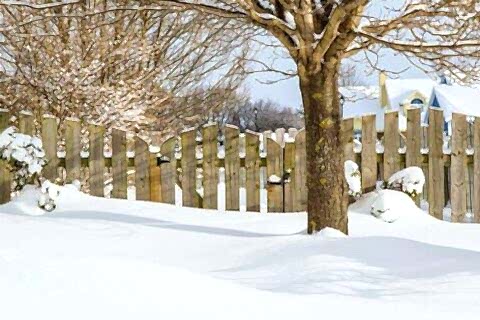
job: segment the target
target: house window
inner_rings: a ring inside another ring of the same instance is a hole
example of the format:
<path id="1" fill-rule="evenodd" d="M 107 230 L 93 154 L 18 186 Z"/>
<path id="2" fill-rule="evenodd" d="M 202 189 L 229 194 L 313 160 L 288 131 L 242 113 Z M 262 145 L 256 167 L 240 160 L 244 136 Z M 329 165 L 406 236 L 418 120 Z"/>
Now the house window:
<path id="1" fill-rule="evenodd" d="M 424 103 L 422 99 L 416 98 L 411 101 L 411 105 L 423 105 Z"/>

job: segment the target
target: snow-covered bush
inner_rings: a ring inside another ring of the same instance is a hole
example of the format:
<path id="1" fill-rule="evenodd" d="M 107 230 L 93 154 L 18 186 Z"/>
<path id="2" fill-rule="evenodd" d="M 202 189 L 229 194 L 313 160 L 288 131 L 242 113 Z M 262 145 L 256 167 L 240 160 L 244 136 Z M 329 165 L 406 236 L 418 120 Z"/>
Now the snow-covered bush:
<path id="1" fill-rule="evenodd" d="M 422 193 L 425 181 L 425 177 L 421 168 L 414 166 L 404 169 L 399 171 L 392 175 L 388 180 L 386 187 L 388 189 L 401 191 L 407 194 L 412 198 L 416 197 Z"/>
<path id="2" fill-rule="evenodd" d="M 60 194 L 60 186 L 57 185 L 52 183 L 48 180 L 46 180 L 42 183 L 41 190 L 41 195 L 38 201 L 38 206 L 43 209 L 49 212 L 53 211 L 56 207 L 56 201 L 58 198 Z"/>
<path id="3" fill-rule="evenodd" d="M 361 195 L 362 191 L 361 186 L 361 173 L 360 173 L 358 165 L 354 162 L 350 160 L 346 160 L 344 164 L 345 177 L 349 188 L 349 195 L 353 196 L 357 198 Z"/>
<path id="4" fill-rule="evenodd" d="M 37 137 L 33 137 L 25 134 L 18 133 L 14 127 L 9 127 L 0 134 L 0 157 L 7 162 L 10 170 L 13 174 L 13 191 L 20 191 L 31 180 L 39 177 L 44 166 L 47 162 L 45 156 L 41 139 Z"/>
<path id="5" fill-rule="evenodd" d="M 411 208 L 416 208 L 416 206 L 412 199 L 407 195 L 405 193 L 393 190 L 380 190 L 373 203 L 371 207 L 371 214 L 377 218 L 386 222 L 391 223 L 395 221 L 401 217 L 401 215 L 405 213 L 405 211 L 412 210 Z"/>

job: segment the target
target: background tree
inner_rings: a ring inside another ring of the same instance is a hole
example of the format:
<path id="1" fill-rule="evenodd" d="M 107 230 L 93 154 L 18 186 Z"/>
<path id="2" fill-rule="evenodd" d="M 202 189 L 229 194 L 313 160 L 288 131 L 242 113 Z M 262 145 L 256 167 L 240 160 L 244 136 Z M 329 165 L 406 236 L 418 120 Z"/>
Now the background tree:
<path id="1" fill-rule="evenodd" d="M 136 10 L 140 12 L 147 10 L 177 10 L 183 13 L 186 20 L 191 14 L 202 14 L 212 19 L 236 21 L 265 30 L 279 41 L 296 64 L 305 115 L 307 152 L 308 226 L 309 233 L 331 226 L 347 233 L 347 209 L 344 201 L 343 156 L 341 141 L 341 115 L 339 103 L 338 80 L 341 62 L 348 57 L 365 52 L 367 58 L 382 48 L 392 49 L 424 67 L 449 70 L 454 77 L 468 78 L 478 73 L 480 62 L 479 5 L 477 0 L 402 0 L 395 8 L 391 8 L 386 15 L 378 8 L 387 2 L 379 0 L 210 0 L 192 2 L 184 0 L 154 0 L 129 7 L 112 4 L 109 10 Z M 3 5 L 29 6 L 37 9 L 68 6 L 72 4 L 59 2 L 37 5 L 20 1 L 1 1 Z"/>
<path id="2" fill-rule="evenodd" d="M 212 112 L 224 107 L 229 98 L 244 83 L 248 43 L 253 31 L 233 21 L 205 19 L 196 12 L 186 17 L 175 11 L 118 11 L 108 9 L 111 4 L 127 6 L 134 5 L 137 1 L 116 1 L 98 0 L 79 2 L 71 5 L 39 10 L 24 6 L 1 6 L 0 11 L 2 18 L 2 40 L 0 44 L 0 92 L 0 102 L 2 106 L 12 110 L 28 110 L 56 115 L 62 122 L 66 117 L 78 117 L 86 121 L 94 121 L 110 127 L 115 126 L 131 130 L 136 129 L 161 130 L 165 133 L 201 122 L 206 107 Z M 204 104 L 203 101 L 217 100 L 216 104 Z M 224 94 L 218 95 L 220 89 Z"/>

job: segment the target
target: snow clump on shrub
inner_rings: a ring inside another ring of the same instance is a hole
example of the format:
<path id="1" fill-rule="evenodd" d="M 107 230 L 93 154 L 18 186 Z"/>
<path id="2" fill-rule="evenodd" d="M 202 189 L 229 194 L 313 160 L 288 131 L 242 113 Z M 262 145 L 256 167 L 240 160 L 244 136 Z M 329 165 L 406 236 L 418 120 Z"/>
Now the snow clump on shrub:
<path id="1" fill-rule="evenodd" d="M 360 197 L 362 193 L 361 184 L 361 173 L 360 173 L 358 165 L 354 162 L 350 160 L 346 160 L 344 164 L 345 178 L 347 182 L 349 189 L 349 195 L 350 195 L 356 198 Z"/>
<path id="2" fill-rule="evenodd" d="M 392 175 L 388 180 L 387 185 L 387 189 L 396 190 L 401 191 L 407 194 L 412 198 L 416 198 L 420 194 L 422 193 L 425 181 L 425 177 L 421 168 L 414 166 L 412 166 L 399 171 Z"/>
<path id="3" fill-rule="evenodd" d="M 37 137 L 33 137 L 22 133 L 18 133 L 14 127 L 9 127 L 0 134 L 0 157 L 8 163 L 9 170 L 13 173 L 13 191 L 20 191 L 31 179 L 38 178 L 43 168 L 47 162 L 45 156 L 41 139 Z"/>

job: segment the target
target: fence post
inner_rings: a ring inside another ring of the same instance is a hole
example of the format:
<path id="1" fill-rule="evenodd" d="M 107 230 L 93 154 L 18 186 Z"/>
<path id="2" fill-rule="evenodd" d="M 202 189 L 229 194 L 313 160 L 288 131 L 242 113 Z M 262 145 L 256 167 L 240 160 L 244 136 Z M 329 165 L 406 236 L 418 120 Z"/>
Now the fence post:
<path id="1" fill-rule="evenodd" d="M 444 172 L 443 149 L 443 111 L 439 109 L 430 108 L 428 133 L 429 137 L 428 139 L 429 143 L 429 163 L 428 178 L 429 182 L 428 184 L 429 188 L 428 192 L 429 212 L 430 214 L 438 219 L 443 220 L 444 197 Z"/>
<path id="2" fill-rule="evenodd" d="M 208 209 L 217 209 L 218 199 L 217 193 L 218 187 L 218 175 L 217 158 L 218 150 L 217 146 L 218 128 L 218 124 L 205 125 L 202 129 L 203 141 L 203 187 L 204 191 L 203 202 L 203 208 Z"/>
<path id="3" fill-rule="evenodd" d="M 57 120 L 54 116 L 44 115 L 42 121 L 42 138 L 43 146 L 45 153 L 47 161 L 48 161 L 42 172 L 44 177 L 54 182 L 58 175 L 58 163 L 59 163 L 57 155 L 57 144 L 58 140 L 57 135 Z"/>
<path id="4" fill-rule="evenodd" d="M 239 211 L 240 207 L 239 197 L 240 179 L 240 168 L 239 143 L 239 131 L 238 127 L 231 125 L 226 125 L 224 130 L 225 142 L 225 179 L 226 195 L 225 193 L 226 201 L 226 210 L 232 210 Z"/>
<path id="5" fill-rule="evenodd" d="M 260 164 L 259 147 L 260 137 L 258 133 L 252 131 L 246 130 L 245 135 L 245 148 L 246 154 L 245 158 L 246 180 L 247 211 L 254 212 L 260 212 Z"/>
<path id="6" fill-rule="evenodd" d="M 451 164 L 451 202 L 452 214 L 451 218 L 452 222 L 463 222 L 466 211 L 466 189 L 465 176 L 466 158 L 465 154 L 466 144 L 466 116 L 461 114 L 454 114 L 452 116 L 452 141 Z"/>
<path id="7" fill-rule="evenodd" d="M 162 163 L 160 173 L 161 171 L 161 182 L 162 202 L 170 204 L 175 204 L 175 188 L 177 177 L 177 163 L 175 155 L 175 149 L 177 140 L 176 137 L 171 137 L 162 144 L 161 148 L 161 152 L 162 156 L 167 158 L 168 162 Z"/>
<path id="8" fill-rule="evenodd" d="M 126 152 L 127 152 L 127 145 L 126 132 L 122 130 L 114 128 L 112 130 L 112 185 L 113 183 L 112 196 L 114 198 L 123 199 L 127 199 L 127 172 L 128 168 Z"/>
<path id="9" fill-rule="evenodd" d="M 104 148 L 104 139 L 105 127 L 93 124 L 89 124 L 89 186 L 91 195 L 100 197 L 104 197 L 104 177 L 105 171 Z"/>
<path id="10" fill-rule="evenodd" d="M 77 119 L 67 119 L 65 123 L 66 123 L 65 141 L 66 147 L 65 163 L 66 175 L 66 182 L 70 183 L 74 180 L 80 179 L 81 161 L 80 153 L 81 151 L 81 122 Z"/>
<path id="11" fill-rule="evenodd" d="M 270 138 L 267 138 L 267 179 L 268 207 L 268 212 L 283 212 L 284 210 L 283 181 L 283 149 L 277 142 Z"/>
<path id="12" fill-rule="evenodd" d="M 301 129 L 298 133 L 295 138 L 295 177 L 294 175 L 295 183 L 295 211 L 307 211 L 307 200 L 308 192 L 306 182 L 306 134 L 305 129 Z"/>
<path id="13" fill-rule="evenodd" d="M 376 187 L 377 177 L 376 145 L 376 131 L 375 127 L 376 115 L 370 115 L 362 117 L 362 142 L 361 165 L 362 185 L 362 189 L 366 192 L 374 191 Z"/>
<path id="14" fill-rule="evenodd" d="M 181 181 L 182 185 L 182 194 L 183 206 L 192 207 L 199 207 L 200 203 L 196 188 L 196 168 L 197 164 L 196 155 L 196 132 L 194 129 L 190 129 L 181 133 L 182 155 L 181 163 L 182 171 L 182 177 Z"/>
<path id="15" fill-rule="evenodd" d="M 6 161 L 0 159 L 0 204 L 5 204 L 11 200 L 11 175 L 8 169 Z M 5 129 L 9 127 L 9 121 L 10 115 L 8 111 L 4 109 L 0 109 L 0 133 L 4 131 Z"/>
<path id="16" fill-rule="evenodd" d="M 390 177 L 392 175 L 400 169 L 400 158 L 398 150 L 400 146 L 399 133 L 398 112 L 388 112 L 385 114 L 384 135 L 384 180 L 388 180 Z"/>

